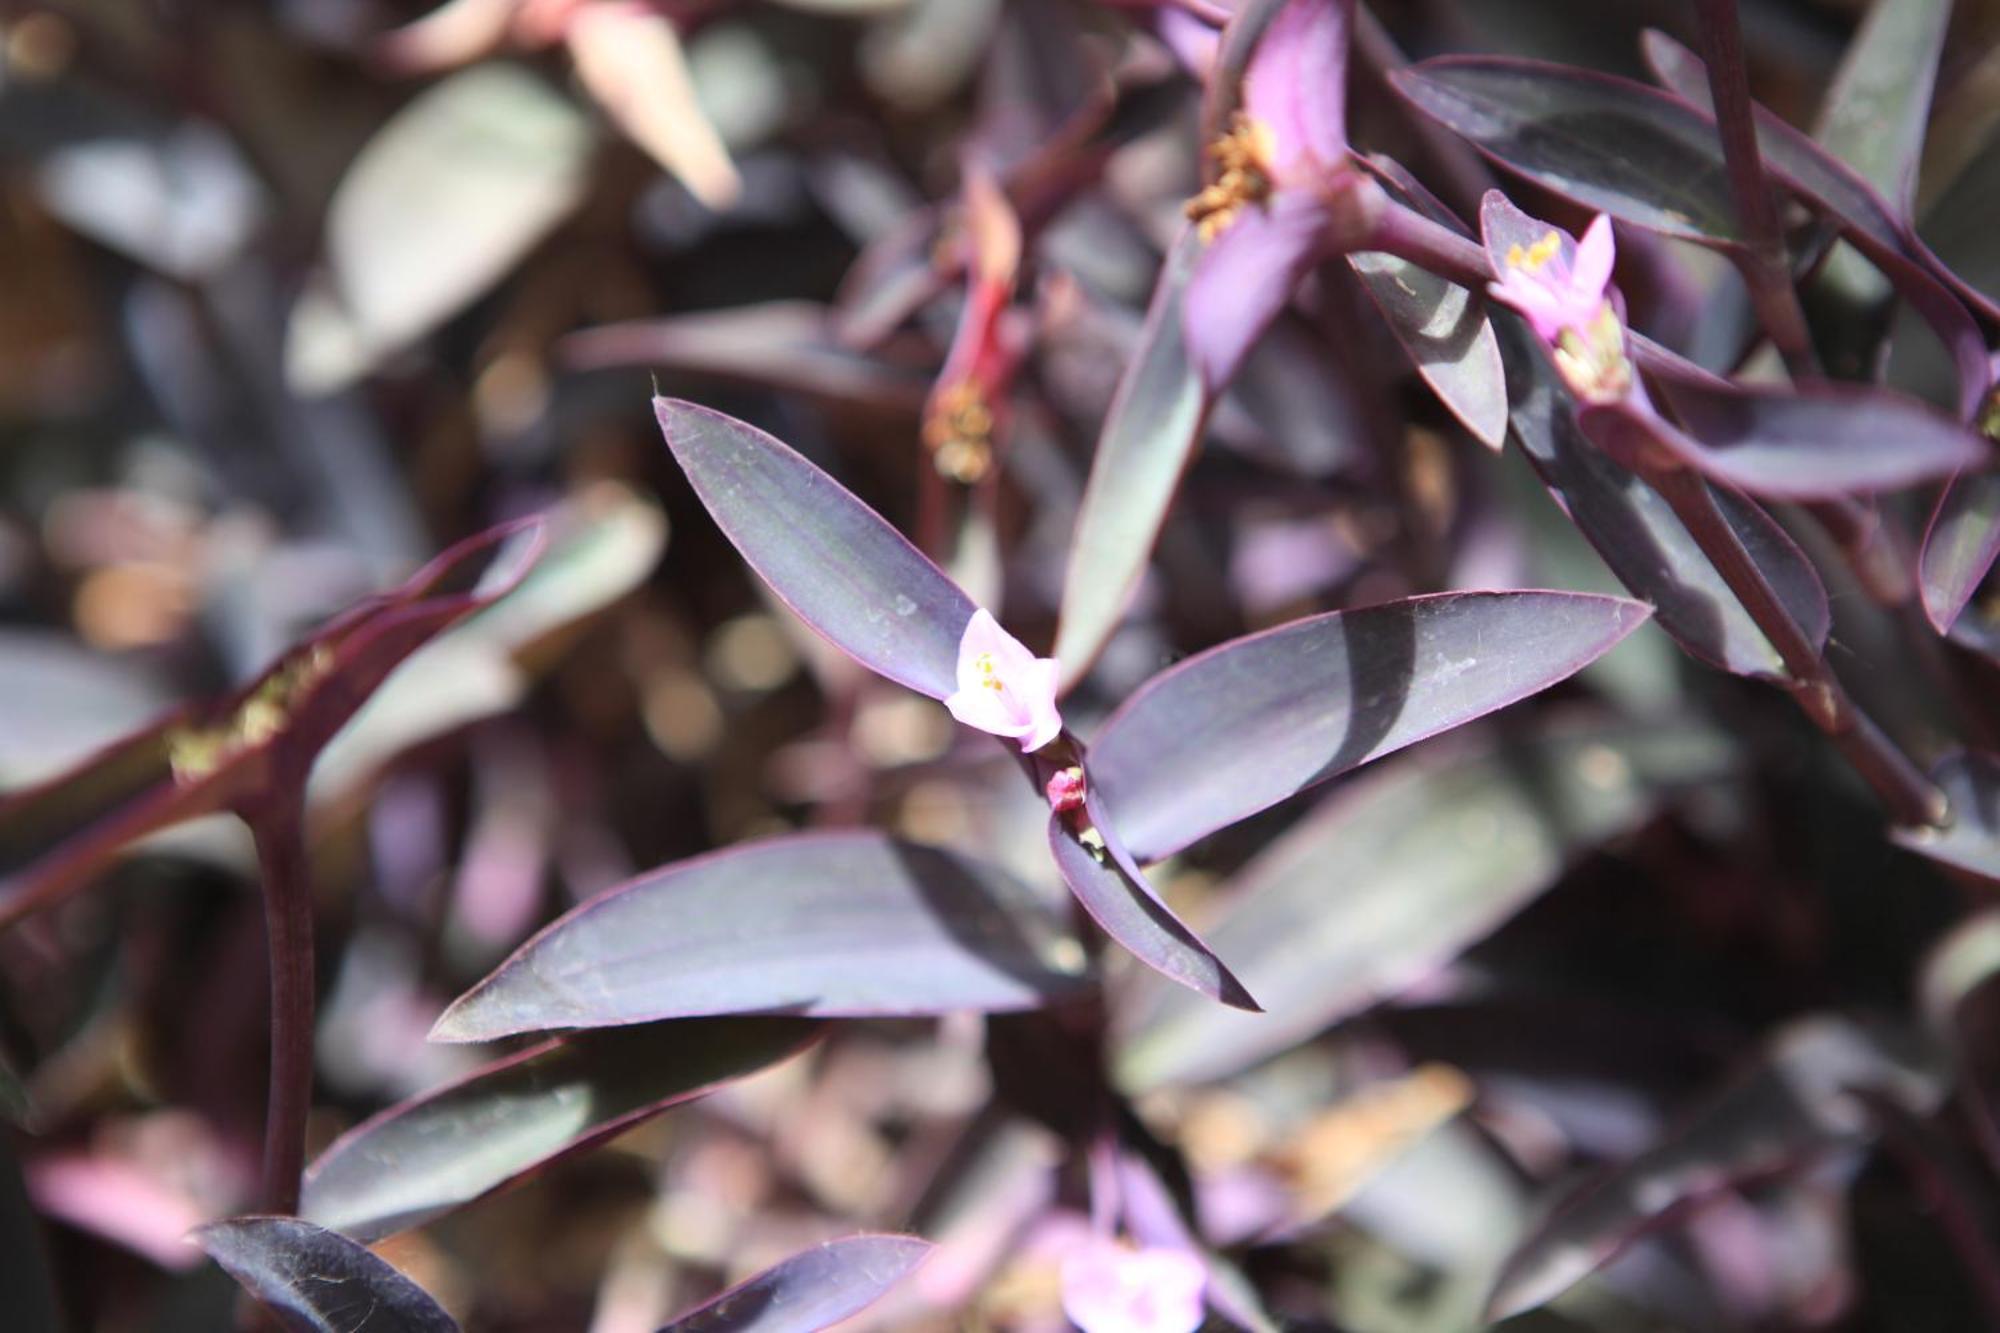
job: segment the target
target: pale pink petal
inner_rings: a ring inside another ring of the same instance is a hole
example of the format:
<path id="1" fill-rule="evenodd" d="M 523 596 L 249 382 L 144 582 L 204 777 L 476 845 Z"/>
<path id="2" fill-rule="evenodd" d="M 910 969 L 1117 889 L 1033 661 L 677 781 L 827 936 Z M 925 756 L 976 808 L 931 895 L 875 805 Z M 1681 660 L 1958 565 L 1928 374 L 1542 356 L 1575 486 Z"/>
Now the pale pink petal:
<path id="1" fill-rule="evenodd" d="M 1275 172 L 1282 181 L 1334 166 L 1344 160 L 1347 150 L 1345 119 L 1346 73 L 1352 0 L 1291 0 L 1265 30 L 1245 71 L 1242 106 L 1247 114 L 1269 127 L 1275 139 Z"/>
<path id="2" fill-rule="evenodd" d="M 1001 627 L 988 612 L 981 608 L 970 618 L 962 634 L 956 670 L 957 691 L 943 701 L 954 718 L 966 725 L 1000 736 L 1022 740 L 1024 752 L 1040 748 L 1061 731 L 1061 723 L 1055 700 L 1059 670 L 1054 659 L 1040 659 Z"/>
<path id="3" fill-rule="evenodd" d="M 1035 659 L 1025 671 L 1018 687 L 1019 697 L 1026 708 L 1031 728 L 1022 741 L 1022 751 L 1027 752 L 1038 750 L 1056 738 L 1063 727 L 1056 701 L 1060 672 L 1058 661 L 1051 659 Z"/>
<path id="4" fill-rule="evenodd" d="M 1205 390 L 1213 396 L 1226 387 L 1259 337 L 1290 301 L 1296 286 L 1325 252 L 1327 214 L 1323 200 L 1311 190 L 1278 191 L 1267 204 L 1247 204 L 1199 257 L 1184 297 L 1183 322 L 1187 343 Z"/>
<path id="5" fill-rule="evenodd" d="M 1615 243 L 1610 218 L 1605 214 L 1599 214 L 1589 226 L 1578 244 L 1569 281 L 1570 289 L 1580 303 L 1587 302 L 1593 316 L 1602 301 L 1613 270 L 1615 259 Z"/>
<path id="6" fill-rule="evenodd" d="M 1194 1333 L 1204 1320 L 1202 1294 L 1206 1284 L 1206 1268 L 1198 1257 L 1186 1250 L 1159 1248 L 1134 1251 L 1099 1237 L 1065 1258 L 1062 1268 L 1062 1300 L 1065 1314 L 1086 1333 Z"/>

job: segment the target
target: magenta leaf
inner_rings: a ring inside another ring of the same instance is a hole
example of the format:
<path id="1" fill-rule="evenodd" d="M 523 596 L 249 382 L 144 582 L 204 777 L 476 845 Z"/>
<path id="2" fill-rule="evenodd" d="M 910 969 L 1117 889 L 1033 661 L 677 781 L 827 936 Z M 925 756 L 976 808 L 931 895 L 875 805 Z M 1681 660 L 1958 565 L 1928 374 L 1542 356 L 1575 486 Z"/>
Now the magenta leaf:
<path id="1" fill-rule="evenodd" d="M 1950 823 L 1944 828 L 1907 828 L 1894 831 L 1894 840 L 1906 849 L 2000 884 L 2000 760 L 1989 754 L 1965 752 L 1946 757 L 1931 774 L 1950 800 Z"/>
<path id="2" fill-rule="evenodd" d="M 1002 872 L 949 851 L 897 841 L 873 830 L 797 834 L 707 855 L 661 868 L 597 896 L 552 923 L 446 1010 L 432 1036 L 443 1041 L 482 1041 L 522 1032 L 624 1025 L 669 1018 L 768 1011 L 821 1017 L 930 1014 L 1031 1009 L 1084 985 L 1080 946 L 1062 930 L 1048 903 Z"/>
<path id="3" fill-rule="evenodd" d="M 783 1016 L 682 1020 L 576 1034 L 507 1057 L 452 1083 L 389 1108 L 338 1138 L 309 1169 L 300 1206 L 304 1217 L 367 1243 L 415 1227 L 534 1175 L 657 1114 L 784 1060 L 818 1037 L 819 1024 Z"/>
<path id="4" fill-rule="evenodd" d="M 533 520 L 502 525 L 453 546 L 397 588 L 359 603 L 304 639 L 256 679 L 220 700 L 183 708 L 46 781 L 0 798 L 0 927 L 84 885 L 127 845 L 152 832 L 258 798 L 273 788 L 301 790 L 314 758 L 400 663 L 446 628 L 506 595 L 529 570 L 541 550 L 540 522 Z"/>
<path id="5" fill-rule="evenodd" d="M 1713 480 L 1757 496 L 1782 500 L 1812 500 L 1898 489 L 1947 476 L 1983 461 L 1990 451 L 1986 442 L 1960 423 L 1917 401 L 1886 389 L 1830 384 L 1815 385 L 1805 393 L 1661 377 L 1658 384 L 1684 431 L 1673 433 L 1677 444 L 1693 443 L 1697 449 L 1682 452 L 1683 459 Z"/>
<path id="6" fill-rule="evenodd" d="M 914 1235 L 862 1234 L 836 1239 L 797 1254 L 739 1284 L 660 1329 L 658 1333 L 818 1333 L 862 1311 L 918 1267 L 936 1247 Z"/>
<path id="7" fill-rule="evenodd" d="M 1194 1001 L 1183 991 L 1159 985 L 1140 986 L 1124 997 L 1115 1070 L 1128 1092 L 1228 1078 L 1432 975 L 1555 883 L 1569 864 L 1586 850 L 1643 824 L 1676 790 L 1715 784 L 1728 776 L 1736 757 L 1719 734 L 1689 726 L 1594 725 L 1565 727 L 1525 743 L 1463 747 L 1395 759 L 1354 780 L 1247 865 L 1230 885 L 1208 937 L 1239 969 L 1270 1010 L 1252 1017 Z"/>
<path id="8" fill-rule="evenodd" d="M 1197 448 L 1208 407 L 1188 354 L 1184 321 L 1186 287 L 1204 245 L 1191 226 L 1183 230 L 1163 265 L 1144 325 L 1108 413 L 1092 461 L 1065 574 L 1054 656 L 1062 663 L 1065 688 L 1082 678 L 1109 640 L 1145 570 L 1181 478 Z"/>
<path id="9" fill-rule="evenodd" d="M 1487 1308 L 1488 1319 L 1504 1319 L 1544 1304 L 1689 1207 L 1723 1196 L 1740 1186 L 1866 1143 L 1875 1131 L 1857 1091 L 1865 1090 L 1922 1113 L 1937 1105 L 1942 1089 L 1938 1074 L 1843 1020 L 1821 1017 L 1797 1021 L 1779 1033 L 1757 1062 L 1698 1108 L 1675 1132 L 1635 1158 L 1574 1186 L 1504 1263 Z"/>
<path id="10" fill-rule="evenodd" d="M 1939 633 L 1949 633 L 2000 555 L 2000 475 L 1989 472 L 1956 476 L 1941 495 L 1925 535 L 1920 558 L 1920 589 L 1927 616 Z"/>
<path id="11" fill-rule="evenodd" d="M 1126 701 L 1104 725 L 1087 758 L 1088 781 L 1113 826 L 1141 863 L 1159 859 L 1322 780 L 1547 689 L 1602 655 L 1646 620 L 1651 608 L 1624 599 L 1566 592 L 1504 591 L 1440 594 L 1316 616 L 1220 645 L 1157 675 Z"/>
<path id="12" fill-rule="evenodd" d="M 817 466 L 766 433 L 711 409 L 658 397 L 653 404 L 665 440 L 719 527 L 775 593 L 820 635 L 875 672 L 939 700 L 953 694 L 960 636 L 976 608 L 963 591 L 887 522 Z"/>
<path id="13" fill-rule="evenodd" d="M 457 1333 L 458 1324 L 420 1287 L 358 1242 L 296 1218 L 253 1215 L 207 1225 L 193 1234 L 197 1243 L 293 1333 Z"/>
<path id="14" fill-rule="evenodd" d="M 1255 1011 L 1258 1004 L 1214 952 L 1161 901 L 1101 815 L 1094 792 L 1087 798 L 1086 813 L 1095 827 L 1088 843 L 1061 813 L 1051 813 L 1048 825 L 1048 842 L 1059 873 L 1093 920 L 1136 958 L 1169 979 L 1223 1005 Z"/>

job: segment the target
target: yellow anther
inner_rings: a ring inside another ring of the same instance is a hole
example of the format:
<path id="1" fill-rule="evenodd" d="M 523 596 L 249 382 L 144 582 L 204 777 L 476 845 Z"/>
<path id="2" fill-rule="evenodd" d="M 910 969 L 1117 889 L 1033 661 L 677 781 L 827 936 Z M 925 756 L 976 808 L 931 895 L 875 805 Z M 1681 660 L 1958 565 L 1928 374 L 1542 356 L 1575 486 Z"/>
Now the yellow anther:
<path id="1" fill-rule="evenodd" d="M 1206 149 L 1217 167 L 1216 179 L 1185 204 L 1185 213 L 1196 223 L 1203 241 L 1212 241 L 1235 221 L 1244 206 L 1266 202 L 1274 188 L 1271 164 L 1275 155 L 1275 142 L 1269 127 L 1239 111 L 1232 119 L 1229 130 Z"/>
<path id="2" fill-rule="evenodd" d="M 967 378 L 945 388 L 938 394 L 926 414 L 922 429 L 922 440 L 933 456 L 934 465 L 945 478 L 968 486 L 984 478 L 991 466 L 995 417 L 978 382 Z"/>
<path id="3" fill-rule="evenodd" d="M 1506 262 L 1509 268 L 1530 273 L 1537 272 L 1560 252 L 1561 240 L 1557 232 L 1551 230 L 1526 250 L 1517 243 L 1510 245 L 1506 255 Z"/>

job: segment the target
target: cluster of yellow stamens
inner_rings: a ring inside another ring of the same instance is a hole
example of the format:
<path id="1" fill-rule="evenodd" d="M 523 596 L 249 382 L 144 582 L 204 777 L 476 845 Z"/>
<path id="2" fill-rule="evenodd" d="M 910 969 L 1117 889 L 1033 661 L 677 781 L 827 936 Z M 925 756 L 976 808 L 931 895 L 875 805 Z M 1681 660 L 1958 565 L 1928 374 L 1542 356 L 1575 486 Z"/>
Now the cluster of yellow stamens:
<path id="1" fill-rule="evenodd" d="M 926 413 L 922 429 L 922 440 L 932 454 L 934 466 L 943 477 L 968 486 L 982 480 L 991 469 L 994 415 L 978 382 L 967 378 L 940 391 Z"/>
<path id="2" fill-rule="evenodd" d="M 1233 116 L 1229 130 L 1206 149 L 1216 166 L 1216 179 L 1185 204 L 1185 212 L 1196 224 L 1203 241 L 1212 241 L 1232 224 L 1245 206 L 1264 204 L 1274 189 L 1270 165 L 1276 149 L 1268 126 L 1240 111 Z"/>
<path id="3" fill-rule="evenodd" d="M 995 692 L 1003 692 L 1006 686 L 998 679 L 996 662 L 993 653 L 980 653 L 975 660 L 975 670 L 981 675 L 980 683 L 982 687 Z"/>
<path id="4" fill-rule="evenodd" d="M 189 727 L 172 732 L 167 739 L 168 759 L 176 782 L 185 785 L 213 775 L 226 761 L 275 737 L 287 727 L 295 705 L 328 674 L 333 664 L 332 654 L 320 646 L 273 672 L 229 717 L 213 727 Z"/>
<path id="5" fill-rule="evenodd" d="M 1589 402 L 1612 402 L 1623 398 L 1631 388 L 1632 369 L 1626 354 L 1624 329 L 1612 302 L 1606 300 L 1584 334 L 1565 329 L 1560 336 L 1553 355 L 1558 369 L 1572 390 Z"/>

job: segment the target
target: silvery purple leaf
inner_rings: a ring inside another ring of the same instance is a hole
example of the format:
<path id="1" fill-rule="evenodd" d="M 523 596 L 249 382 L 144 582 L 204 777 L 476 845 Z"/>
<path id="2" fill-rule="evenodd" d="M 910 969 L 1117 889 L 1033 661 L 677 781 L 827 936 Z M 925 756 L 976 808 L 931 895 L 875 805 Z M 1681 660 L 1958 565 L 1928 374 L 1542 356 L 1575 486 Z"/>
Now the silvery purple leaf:
<path id="1" fill-rule="evenodd" d="M 1040 897 L 999 870 L 945 850 L 897 841 L 873 830 L 797 834 L 709 854 L 653 871 L 590 900 L 553 922 L 445 1011 L 432 1035 L 442 1041 L 482 1041 L 522 1032 L 623 1025 L 689 1016 L 767 1012 L 823 1017 L 930 1014 L 1031 1009 L 1084 985 L 1081 950 Z"/>
<path id="2" fill-rule="evenodd" d="M 239 1217 L 200 1228 L 193 1239 L 293 1333 L 458 1333 L 458 1324 L 420 1287 L 362 1245 L 346 1237 L 293 1217 Z"/>
<path id="3" fill-rule="evenodd" d="M 1225 1006 L 1256 1011 L 1258 1004 L 1214 952 L 1161 901 L 1101 813 L 1094 792 L 1087 799 L 1086 811 L 1094 828 L 1093 841 L 1087 844 L 1061 813 L 1050 814 L 1047 839 L 1058 870 L 1076 898 L 1097 923 L 1136 958 L 1169 979 Z"/>
<path id="4" fill-rule="evenodd" d="M 918 1267 L 936 1247 L 914 1235 L 864 1234 L 841 1238 L 794 1255 L 664 1326 L 658 1333 L 818 1333 L 863 1310 Z"/>
<path id="5" fill-rule="evenodd" d="M 367 1242 L 419 1225 L 538 1173 L 560 1159 L 593 1146 L 649 1118 L 794 1055 L 818 1035 L 820 1024 L 781 1016 L 682 1020 L 577 1034 L 509 1056 L 453 1082 L 386 1109 L 335 1140 L 308 1169 L 300 1210 L 311 1221 Z"/>
<path id="6" fill-rule="evenodd" d="M 976 607 L 961 589 L 879 515 L 814 464 L 769 435 L 721 413 L 686 402 L 657 397 L 653 403 L 665 440 L 719 527 L 775 593 L 815 631 L 875 672 L 939 700 L 954 692 L 959 640 Z"/>
<path id="7" fill-rule="evenodd" d="M 1886 389 L 1823 384 L 1801 393 L 1758 387 L 1723 386 L 1662 376 L 1658 381 L 1665 401 L 1681 422 L 1681 432 L 1660 432 L 1678 447 L 1692 441 L 1695 450 L 1679 449 L 1684 460 L 1711 479 L 1761 497 L 1783 500 L 1812 500 L 1901 489 L 1982 463 L 1990 452 L 1987 442 L 1958 422 L 1921 403 Z M 1591 416 L 1603 409 L 1590 408 L 1583 419 L 1588 434 Z"/>
<path id="8" fill-rule="evenodd" d="M 1603 654 L 1644 622 L 1652 611 L 1642 603 L 1588 594 L 1534 591 L 1447 593 L 1315 616 L 1210 649 L 1152 678 L 1106 721 L 1085 762 L 1091 787 L 1111 824 L 1139 862 L 1154 861 L 1365 761 L 1459 725 L 1553 686 Z"/>
<path id="9" fill-rule="evenodd" d="M 1204 246 L 1195 228 L 1187 227 L 1165 259 L 1137 346 L 1133 349 L 1096 446 L 1065 573 L 1054 655 L 1062 664 L 1065 689 L 1083 677 L 1111 637 L 1143 575 L 1180 480 L 1196 450 L 1209 405 L 1190 359 L 1184 324 L 1186 286 Z"/>

